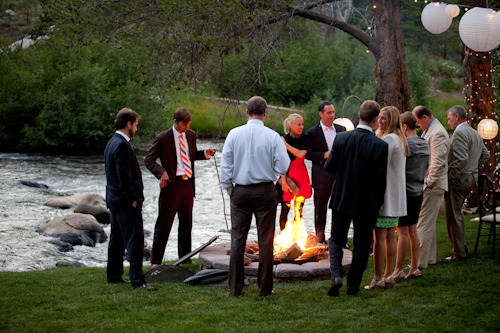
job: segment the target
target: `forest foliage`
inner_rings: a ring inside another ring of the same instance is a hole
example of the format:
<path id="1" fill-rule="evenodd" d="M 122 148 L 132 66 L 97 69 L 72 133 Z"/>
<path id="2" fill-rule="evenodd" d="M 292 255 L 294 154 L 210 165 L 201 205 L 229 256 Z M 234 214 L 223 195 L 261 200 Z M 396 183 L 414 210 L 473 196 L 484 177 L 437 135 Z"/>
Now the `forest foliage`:
<path id="1" fill-rule="evenodd" d="M 217 11 L 218 1 L 165 2 L 164 12 L 157 9 L 132 8 L 143 4 L 139 1 L 122 10 L 123 17 L 108 20 L 104 12 L 102 16 L 75 17 L 70 8 L 86 1 L 41 1 L 43 10 L 31 34 L 41 36 L 42 32 L 53 31 L 48 39 L 44 39 L 27 49 L 8 47 L 14 40 L 4 36 L 0 40 L 0 150 L 23 149 L 74 151 L 101 149 L 113 131 L 113 119 L 118 110 L 126 106 L 141 112 L 140 137 L 149 140 L 163 128 L 174 108 L 179 106 L 178 96 L 190 94 L 246 99 L 255 94 L 263 96 L 272 104 L 305 110 L 306 128 L 319 120 L 316 105 L 323 100 L 333 101 L 339 117 L 345 99 L 352 94 L 364 99 L 373 98 L 375 86 L 373 71 L 374 59 L 362 44 L 346 34 L 332 30 L 327 33 L 322 25 L 295 17 L 289 24 L 270 27 L 268 33 L 257 36 L 243 35 L 249 28 L 263 20 L 258 8 L 244 8 L 241 2 L 227 2 Z M 413 105 L 436 106 L 435 94 L 460 92 L 463 86 L 460 67 L 462 48 L 455 23 L 446 34 L 436 36 L 425 32 L 418 19 L 424 4 L 403 0 L 403 14 L 407 63 Z M 221 123 L 225 114 L 217 114 L 205 123 L 202 135 L 224 135 L 230 128 Z M 355 121 L 359 103 L 353 99 L 346 106 L 346 115 Z M 131 22 L 133 10 L 143 10 L 142 22 Z M 207 123 L 213 123 L 219 130 L 206 128 Z M 97 27 L 103 27 L 106 33 L 97 33 Z M 105 23 L 122 22 L 122 27 Z M 359 1 L 358 6 L 363 7 L 367 1 Z M 47 29 L 58 22 L 58 28 Z M 267 47 L 273 38 L 272 48 Z M 498 68 L 498 55 L 495 59 Z"/>

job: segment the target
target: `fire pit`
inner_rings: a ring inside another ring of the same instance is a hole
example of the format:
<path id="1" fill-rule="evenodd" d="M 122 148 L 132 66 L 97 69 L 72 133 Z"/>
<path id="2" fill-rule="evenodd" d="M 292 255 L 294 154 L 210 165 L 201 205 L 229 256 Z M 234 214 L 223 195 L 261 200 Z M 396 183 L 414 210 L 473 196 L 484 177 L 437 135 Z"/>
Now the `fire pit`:
<path id="1" fill-rule="evenodd" d="M 274 260 L 275 266 L 273 272 L 276 281 L 310 280 L 317 279 L 330 279 L 331 275 L 330 270 L 328 247 L 323 244 L 318 244 L 318 240 L 316 236 L 307 233 L 301 216 L 300 207 L 303 201 L 303 197 L 297 197 L 294 203 L 295 219 L 288 222 L 285 228 L 280 234 L 275 237 L 274 244 Z M 209 268 L 213 268 L 229 270 L 229 264 L 230 242 L 227 243 L 211 246 L 200 252 L 199 258 L 202 269 Z M 258 269 L 258 245 L 256 241 L 247 243 L 244 255 L 250 259 L 248 263 L 245 267 L 245 275 L 256 280 Z M 344 275 L 348 273 L 352 259 L 352 253 L 348 250 L 344 249 L 344 254 L 342 263 Z"/>

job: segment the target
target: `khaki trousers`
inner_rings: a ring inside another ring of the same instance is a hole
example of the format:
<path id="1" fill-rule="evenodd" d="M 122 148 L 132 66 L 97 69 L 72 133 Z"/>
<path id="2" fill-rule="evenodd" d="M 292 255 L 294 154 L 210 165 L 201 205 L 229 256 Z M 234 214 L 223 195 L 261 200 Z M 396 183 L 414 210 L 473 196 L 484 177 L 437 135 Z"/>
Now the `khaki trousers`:
<path id="1" fill-rule="evenodd" d="M 453 245 L 453 254 L 457 257 L 466 257 L 465 246 L 465 230 L 464 217 L 462 211 L 462 207 L 465 199 L 474 185 L 475 185 L 475 180 L 472 174 L 461 184 L 449 184 L 449 192 L 445 193 L 446 218 L 447 228 L 449 238 Z"/>
<path id="2" fill-rule="evenodd" d="M 417 231 L 420 236 L 421 245 L 420 250 L 420 255 L 418 267 L 423 268 L 427 268 L 428 264 L 435 264 L 437 260 L 436 222 L 444 191 L 442 188 L 426 188 L 423 194 L 423 200 L 419 216 L 417 227 Z"/>

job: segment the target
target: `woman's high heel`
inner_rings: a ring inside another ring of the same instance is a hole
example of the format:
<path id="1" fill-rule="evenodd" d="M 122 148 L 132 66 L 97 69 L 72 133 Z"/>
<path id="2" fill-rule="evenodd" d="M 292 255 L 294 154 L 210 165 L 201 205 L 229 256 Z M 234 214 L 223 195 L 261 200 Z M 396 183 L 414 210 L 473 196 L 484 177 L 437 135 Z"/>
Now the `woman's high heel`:
<path id="1" fill-rule="evenodd" d="M 364 286 L 364 289 L 369 290 L 373 290 L 377 288 L 382 288 L 382 289 L 386 287 L 385 280 L 383 279 L 376 281 L 378 280 L 373 279 L 370 284 L 371 285 Z"/>

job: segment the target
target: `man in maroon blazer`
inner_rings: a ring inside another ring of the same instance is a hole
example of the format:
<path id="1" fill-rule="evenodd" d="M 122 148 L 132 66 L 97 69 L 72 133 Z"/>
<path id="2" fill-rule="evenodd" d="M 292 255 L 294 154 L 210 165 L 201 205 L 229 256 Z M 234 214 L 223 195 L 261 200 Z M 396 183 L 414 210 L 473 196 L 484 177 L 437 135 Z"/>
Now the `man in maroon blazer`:
<path id="1" fill-rule="evenodd" d="M 192 218 L 193 199 L 195 195 L 195 181 L 194 160 L 208 159 L 215 153 L 215 149 L 197 150 L 196 141 L 196 133 L 189 129 L 191 115 L 186 108 L 178 108 L 174 113 L 174 123 L 173 127 L 159 134 L 155 139 L 145 159 L 145 165 L 160 181 L 159 214 L 156 222 L 152 249 L 150 261 L 152 268 L 161 264 L 174 218 L 177 212 L 179 221 L 178 236 L 178 252 L 179 258 L 191 252 L 191 240 Z M 159 157 L 161 165 L 156 162 Z"/>

